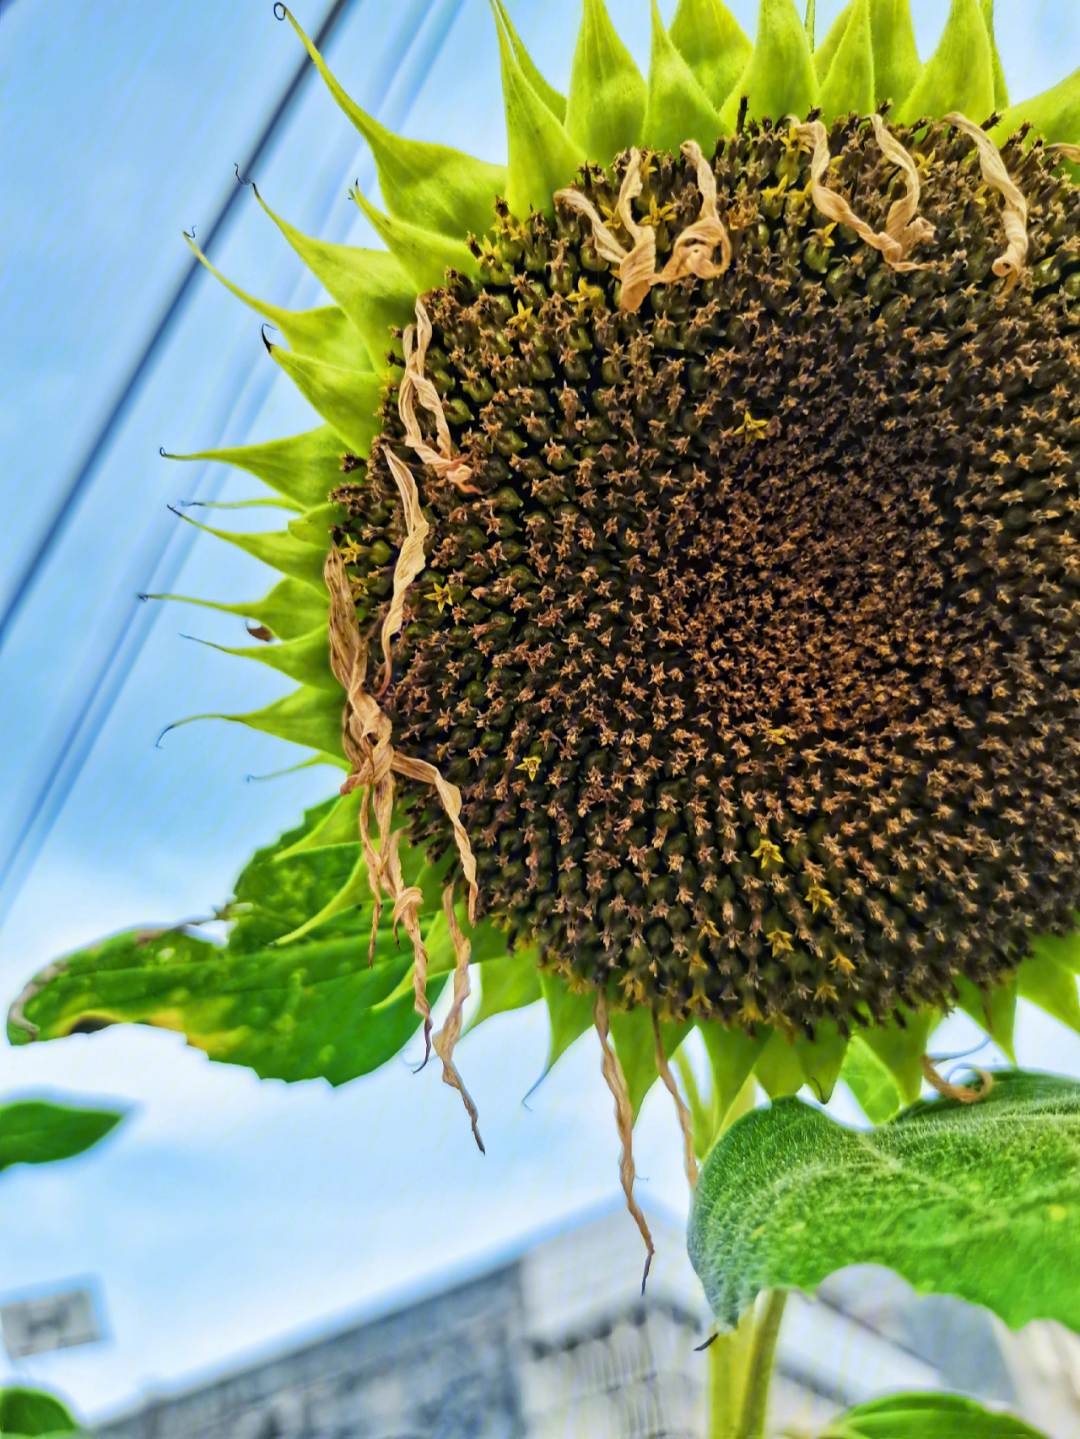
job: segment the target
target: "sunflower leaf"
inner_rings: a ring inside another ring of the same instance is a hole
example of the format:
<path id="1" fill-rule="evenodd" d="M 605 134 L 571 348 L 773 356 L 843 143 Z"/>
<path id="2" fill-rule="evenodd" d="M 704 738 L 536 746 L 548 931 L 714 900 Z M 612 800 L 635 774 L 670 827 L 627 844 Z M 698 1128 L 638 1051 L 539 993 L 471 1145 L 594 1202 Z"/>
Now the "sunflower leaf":
<path id="1" fill-rule="evenodd" d="M 49 1163 L 73 1157 L 93 1147 L 116 1127 L 124 1117 L 123 1113 L 28 1099 L 0 1105 L 0 1171 L 19 1163 L 32 1164 Z"/>
<path id="2" fill-rule="evenodd" d="M 749 115 L 754 118 L 771 117 L 776 124 L 790 112 L 803 118 L 817 103 L 818 85 L 805 28 L 792 0 L 761 0 L 757 37 L 753 53 L 723 110 L 724 130 L 733 129 L 742 95 L 747 97 Z"/>
<path id="3" fill-rule="evenodd" d="M 821 82 L 820 99 L 823 120 L 828 124 L 838 115 L 844 115 L 853 110 L 863 115 L 874 109 L 875 83 L 869 0 L 854 0 L 843 35 L 827 73 Z"/>
<path id="4" fill-rule="evenodd" d="M 549 216 L 553 213 L 553 194 L 570 182 L 587 157 L 583 148 L 567 133 L 560 120 L 531 85 L 515 52 L 513 31 L 499 6 L 496 10 L 501 62 L 502 81 L 508 137 L 509 169 L 507 202 L 511 212 L 520 219 L 526 218 L 532 209 Z"/>
<path id="5" fill-rule="evenodd" d="M 503 167 L 492 165 L 443 145 L 406 139 L 394 134 L 360 108 L 346 93 L 288 9 L 287 16 L 340 107 L 367 141 L 375 159 L 383 199 L 392 216 L 416 226 L 457 238 L 469 232 L 484 235 L 493 225 L 495 196 L 505 191 L 506 175 Z"/>
<path id="6" fill-rule="evenodd" d="M 918 1103 L 872 1132 L 850 1131 L 817 1109 L 792 1098 L 738 1119 L 710 1152 L 695 1194 L 689 1230 L 689 1253 L 720 1324 L 733 1327 L 762 1288 L 795 1286 L 810 1291 L 834 1270 L 858 1262 L 891 1266 L 920 1292 L 949 1293 L 990 1308 L 1013 1328 L 1046 1317 L 1080 1330 L 1080 1293 L 1074 1280 L 1080 1261 L 1080 1085 L 1071 1079 L 1014 1071 L 999 1074 L 991 1091 L 975 1105 L 940 1099 Z"/>
<path id="7" fill-rule="evenodd" d="M 976 123 L 982 123 L 994 111 L 994 80 L 991 47 L 979 0 L 952 0 L 949 14 L 938 46 L 906 99 L 899 108 L 898 119 L 903 123 L 911 123 L 925 116 L 941 116 L 957 110 Z"/>
<path id="8" fill-rule="evenodd" d="M 646 84 L 612 24 L 603 0 L 585 0 L 569 88 L 565 127 L 571 139 L 580 145 L 590 160 L 606 167 L 614 155 L 638 142 L 646 103 Z"/>
<path id="9" fill-rule="evenodd" d="M 79 1433 L 79 1427 L 68 1409 L 58 1399 L 46 1393 L 20 1386 L 0 1387 L 0 1432 L 12 1439 L 29 1439 L 33 1436 L 54 1436 Z"/>
<path id="10" fill-rule="evenodd" d="M 856 1035 L 849 1044 L 839 1076 L 847 1085 L 869 1121 L 874 1124 L 880 1124 L 892 1118 L 900 1109 L 903 1101 L 892 1074 L 877 1056 Z"/>
<path id="11" fill-rule="evenodd" d="M 818 1435 L 818 1439 L 1046 1439 L 1041 1433 L 1013 1416 L 987 1410 L 975 1400 L 957 1395 L 931 1392 L 892 1395 L 850 1409 L 839 1415 Z"/>
<path id="12" fill-rule="evenodd" d="M 656 2 L 652 0 L 652 45 L 645 113 L 642 128 L 642 142 L 658 150 L 678 154 L 680 145 L 687 139 L 697 140 L 705 153 L 711 155 L 722 127 L 719 116 L 663 25 Z"/>
<path id="13" fill-rule="evenodd" d="M 722 0 L 680 0 L 669 31 L 670 39 L 685 61 L 711 105 L 719 112 L 750 60 L 753 46 Z"/>
<path id="14" fill-rule="evenodd" d="M 381 425 L 376 413 L 379 402 L 380 380 L 373 371 L 361 372 L 342 369 L 267 343 L 267 349 L 274 361 L 286 372 L 303 395 L 316 410 L 346 441 L 354 454 L 366 458 L 372 440 Z"/>

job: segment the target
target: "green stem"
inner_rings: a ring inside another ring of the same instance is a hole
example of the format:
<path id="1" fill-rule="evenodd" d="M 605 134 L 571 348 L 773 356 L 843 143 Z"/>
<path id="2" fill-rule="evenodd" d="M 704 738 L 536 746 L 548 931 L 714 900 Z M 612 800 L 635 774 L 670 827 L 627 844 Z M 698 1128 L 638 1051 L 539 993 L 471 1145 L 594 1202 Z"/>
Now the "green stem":
<path id="1" fill-rule="evenodd" d="M 763 1311 L 754 1327 L 753 1340 L 747 1368 L 746 1385 L 738 1439 L 763 1439 L 768 1398 L 777 1340 L 786 1302 L 786 1289 L 776 1289 L 768 1291 Z"/>

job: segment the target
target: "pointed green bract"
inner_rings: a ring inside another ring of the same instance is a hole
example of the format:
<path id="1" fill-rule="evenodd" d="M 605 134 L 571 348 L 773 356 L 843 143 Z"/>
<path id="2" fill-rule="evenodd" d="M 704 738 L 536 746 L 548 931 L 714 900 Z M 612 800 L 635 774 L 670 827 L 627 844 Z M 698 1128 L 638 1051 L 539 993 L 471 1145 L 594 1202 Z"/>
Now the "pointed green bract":
<path id="1" fill-rule="evenodd" d="M 250 602 L 228 603 L 181 595 L 165 594 L 146 594 L 145 599 L 172 600 L 215 610 L 255 621 L 267 627 L 274 635 L 283 640 L 299 638 L 318 626 L 327 624 L 328 600 L 324 586 L 321 592 L 308 583 L 290 577 L 279 581 L 263 599 Z"/>
<path id="2" fill-rule="evenodd" d="M 446 271 L 451 268 L 473 277 L 480 274 L 478 262 L 463 241 L 448 238 L 378 211 L 357 189 L 350 191 L 351 196 L 372 224 L 414 286 L 414 290 L 424 291 L 442 286 L 445 282 Z"/>
<path id="3" fill-rule="evenodd" d="M 342 702 L 340 688 L 336 692 L 305 685 L 260 710 L 240 714 L 207 716 L 244 724 L 251 728 L 330 755 L 342 755 L 341 727 L 342 723 Z"/>
<path id="4" fill-rule="evenodd" d="M 824 81 L 846 31 L 851 15 L 858 0 L 850 0 L 836 18 L 822 43 L 814 49 L 812 58 L 816 74 L 819 82 Z"/>
<path id="5" fill-rule="evenodd" d="M 1080 1033 L 1080 998 L 1075 971 L 1056 954 L 1054 942 L 1041 941 L 1035 956 L 1025 960 L 1018 973 L 1017 982 L 1020 997 L 1030 1000 L 1076 1033 Z"/>
<path id="6" fill-rule="evenodd" d="M 611 1038 L 625 1079 L 635 1122 L 645 1097 L 659 1077 L 656 1061 L 653 1015 L 648 1008 L 639 1007 L 629 1011 L 611 1011 L 610 1016 Z M 670 1058 L 693 1026 L 689 1023 L 675 1025 L 662 1023 L 660 1027 L 661 1041 L 665 1058 Z"/>
<path id="7" fill-rule="evenodd" d="M 539 977 L 543 997 L 547 1006 L 550 1028 L 550 1041 L 549 1052 L 544 1071 L 545 1076 L 576 1040 L 593 1026 L 593 1012 L 594 996 L 590 993 L 573 993 L 564 981 L 542 970 Z"/>
<path id="8" fill-rule="evenodd" d="M 994 81 L 990 43 L 979 0 L 953 0 L 941 40 L 906 100 L 899 108 L 898 119 L 903 123 L 912 123 L 923 117 L 940 117 L 957 110 L 978 125 L 994 111 Z"/>
<path id="9" fill-rule="evenodd" d="M 805 1081 L 820 1103 L 827 1103 L 839 1078 L 848 1046 L 850 1041 L 840 1033 L 834 1021 L 822 1021 L 816 1028 L 814 1040 L 801 1035 L 795 1046 Z"/>
<path id="10" fill-rule="evenodd" d="M 247 533 L 223 531 L 200 523 L 185 515 L 180 515 L 184 521 L 237 547 L 288 576 L 301 581 L 322 593 L 325 589 L 323 577 L 326 549 L 302 543 L 287 532 L 276 531 Z"/>
<path id="11" fill-rule="evenodd" d="M 856 1035 L 849 1044 L 839 1076 L 847 1085 L 869 1121 L 873 1124 L 881 1124 L 892 1118 L 900 1110 L 902 1099 L 893 1076 L 883 1063 Z"/>
<path id="12" fill-rule="evenodd" d="M 895 1022 L 886 1027 L 873 1027 L 860 1031 L 859 1038 L 886 1068 L 896 1083 L 904 1104 L 914 1103 L 921 1093 L 922 1081 L 921 1057 L 925 1054 L 930 1033 L 940 1021 L 941 1015 L 935 1011 L 916 1014 L 909 1010 L 903 1010 L 905 1028 Z"/>
<path id="13" fill-rule="evenodd" d="M 575 53 L 568 96 L 565 127 L 571 139 L 582 147 L 589 160 L 607 166 L 614 155 L 638 142 L 646 104 L 646 85 L 632 58 L 613 27 L 603 0 L 584 0 L 584 10 Z"/>
<path id="14" fill-rule="evenodd" d="M 969 981 L 960 976 L 955 976 L 954 981 L 958 991 L 960 1008 L 985 1030 L 994 1042 L 1011 1061 L 1016 1062 L 1013 1044 L 1016 1004 L 1018 993 L 1015 979 L 1009 985 L 994 988 L 989 994 L 983 994 Z"/>
<path id="15" fill-rule="evenodd" d="M 669 31 L 670 39 L 688 66 L 711 105 L 719 112 L 750 60 L 753 46 L 738 23 L 721 0 L 680 0 Z"/>
<path id="16" fill-rule="evenodd" d="M 267 348 L 272 358 L 290 377 L 304 396 L 318 413 L 347 443 L 354 454 L 366 458 L 372 440 L 382 426 L 378 413 L 380 397 L 380 379 L 374 372 L 347 371 L 294 353 L 281 346 L 268 344 Z"/>
<path id="17" fill-rule="evenodd" d="M 722 112 L 725 132 L 734 128 L 741 98 L 747 96 L 749 116 L 759 119 L 768 115 L 776 124 L 785 116 L 792 113 L 802 118 L 818 103 L 818 83 L 805 29 L 792 0 L 761 0 L 758 30 L 753 54 Z"/>
<path id="18" fill-rule="evenodd" d="M 278 644 L 261 643 L 254 646 L 231 647 L 200 641 L 226 654 L 256 661 L 275 669 L 302 684 L 330 690 L 340 698 L 341 688 L 330 668 L 328 629 L 324 624 L 304 636 Z"/>
<path id="19" fill-rule="evenodd" d="M 366 346 L 361 336 L 344 312 L 336 307 L 326 307 L 300 312 L 290 311 L 257 299 L 226 278 L 206 257 L 186 233 L 185 239 L 189 247 L 204 266 L 232 293 L 283 333 L 291 348 L 297 353 L 344 368 L 366 370 L 372 369 Z"/>
<path id="20" fill-rule="evenodd" d="M 357 787 L 333 801 L 325 814 L 296 841 L 277 851 L 273 857 L 274 863 L 280 863 L 296 855 L 320 849 L 359 844 L 358 820 L 363 795 L 361 788 Z"/>
<path id="21" fill-rule="evenodd" d="M 256 445 L 228 448 L 185 454 L 166 454 L 166 458 L 185 461 L 214 461 L 229 464 L 248 471 L 280 494 L 298 503 L 305 509 L 324 502 L 332 489 L 341 483 L 342 456 L 347 452 L 347 444 L 330 425 L 324 425 L 305 433 Z"/>
<path id="22" fill-rule="evenodd" d="M 528 84 L 544 104 L 560 122 L 565 121 L 568 107 L 566 98 L 551 86 L 536 66 L 516 31 L 503 0 L 493 0 L 498 19 L 505 28 L 516 60 Z"/>
<path id="23" fill-rule="evenodd" d="M 375 158 L 383 200 L 392 215 L 415 225 L 457 238 L 471 232 L 483 236 L 493 225 L 495 196 L 505 193 L 506 177 L 504 168 L 486 163 L 444 145 L 405 139 L 392 133 L 354 103 L 341 86 L 290 12 L 285 12 L 340 107 L 364 137 Z"/>
<path id="24" fill-rule="evenodd" d="M 992 133 L 998 143 L 1002 143 L 1026 121 L 1030 121 L 1036 134 L 1041 135 L 1049 143 L 1080 143 L 1080 68 L 1055 87 L 1008 109 L 999 124 Z"/>
<path id="25" fill-rule="evenodd" d="M 342 516 L 341 507 L 335 502 L 329 502 L 313 507 L 294 519 L 289 521 L 287 526 L 289 533 L 302 542 L 319 546 L 325 550 L 329 549 L 332 528 L 339 523 Z"/>
<path id="26" fill-rule="evenodd" d="M 652 46 L 645 113 L 642 129 L 642 142 L 657 150 L 678 154 L 681 144 L 688 139 L 697 140 L 706 155 L 712 155 L 721 129 L 721 119 L 663 25 L 655 0 L 652 0 Z"/>
<path id="27" fill-rule="evenodd" d="M 759 1024 L 755 1036 L 751 1037 L 741 1029 L 727 1029 L 718 1024 L 700 1023 L 698 1027 L 709 1056 L 718 1109 L 718 1117 L 721 1124 L 761 1056 L 772 1040 L 773 1032 L 769 1026 Z"/>
<path id="28" fill-rule="evenodd" d="M 470 1032 L 487 1020 L 501 1014 L 532 1005 L 543 997 L 533 951 L 508 954 L 486 960 L 480 971 L 480 1004 L 468 1028 Z"/>
<path id="29" fill-rule="evenodd" d="M 587 157 L 584 150 L 567 133 L 560 121 L 529 84 L 506 32 L 500 22 L 499 37 L 502 80 L 508 139 L 509 168 L 507 202 L 512 213 L 519 218 L 525 218 L 534 209 L 549 216 L 554 215 L 554 193 L 569 184 Z"/>
<path id="30" fill-rule="evenodd" d="M 1009 98 L 1004 73 L 996 43 L 994 20 L 994 8 L 995 0 L 981 0 L 983 17 L 991 49 L 991 61 L 994 83 L 994 105 L 996 110 L 1003 112 L 1009 108 Z"/>
<path id="31" fill-rule="evenodd" d="M 382 374 L 387 368 L 385 353 L 393 347 L 400 354 L 400 344 L 392 340 L 390 328 L 404 326 L 413 318 L 416 286 L 393 256 L 382 251 L 324 242 L 305 235 L 280 217 L 266 204 L 257 188 L 253 186 L 255 195 L 266 214 L 272 219 L 290 245 L 344 311 L 363 339 L 372 367 Z"/>
<path id="32" fill-rule="evenodd" d="M 875 108 L 875 81 L 869 5 L 869 0 L 855 0 L 843 36 L 827 74 L 821 83 L 820 100 L 823 121 L 828 125 L 835 117 L 854 111 L 863 116 Z"/>
<path id="33" fill-rule="evenodd" d="M 876 95 L 876 104 L 891 101 L 895 111 L 911 92 L 920 76 L 922 68 L 917 49 L 909 0 L 871 0 L 870 8 Z"/>

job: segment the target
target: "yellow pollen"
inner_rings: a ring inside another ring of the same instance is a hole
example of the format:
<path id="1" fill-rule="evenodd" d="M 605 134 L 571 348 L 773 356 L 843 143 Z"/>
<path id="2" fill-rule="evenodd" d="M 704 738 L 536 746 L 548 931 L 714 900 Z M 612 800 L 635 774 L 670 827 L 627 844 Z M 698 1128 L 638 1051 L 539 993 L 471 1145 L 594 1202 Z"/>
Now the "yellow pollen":
<path id="1" fill-rule="evenodd" d="M 436 603 L 440 614 L 444 611 L 446 605 L 452 602 L 451 588 L 449 584 L 442 584 L 435 582 L 432 590 L 424 597 Z"/>
<path id="2" fill-rule="evenodd" d="M 758 846 L 752 853 L 752 857 L 760 860 L 763 868 L 770 863 L 780 864 L 784 863 L 782 854 L 778 846 L 770 840 L 762 839 Z"/>
<path id="3" fill-rule="evenodd" d="M 764 437 L 763 433 L 768 425 L 768 420 L 757 420 L 752 417 L 749 410 L 745 410 L 742 424 L 733 432 L 737 435 L 744 435 L 747 441 Z"/>
<path id="4" fill-rule="evenodd" d="M 814 998 L 819 1001 L 825 999 L 829 999 L 836 1000 L 838 997 L 837 992 L 833 985 L 827 982 L 822 982 L 815 992 Z"/>
<path id="5" fill-rule="evenodd" d="M 851 974 L 855 972 L 855 966 L 848 958 L 838 951 L 830 962 L 830 967 L 841 970 L 844 974 Z"/>
<path id="6" fill-rule="evenodd" d="M 523 330 L 532 323 L 533 313 L 533 308 L 524 306 L 520 299 L 517 303 L 517 313 L 507 321 L 507 328 L 517 328 Z"/>
<path id="7" fill-rule="evenodd" d="M 603 291 L 598 287 L 590 285 L 583 276 L 579 281 L 577 290 L 569 293 L 566 298 L 570 302 L 576 305 L 595 304 L 604 300 Z"/>
<path id="8" fill-rule="evenodd" d="M 793 953 L 792 934 L 781 929 L 775 929 L 768 934 L 766 938 L 772 949 L 773 958 L 779 957 L 783 953 Z"/>
<path id="9" fill-rule="evenodd" d="M 830 908 L 835 904 L 835 900 L 826 889 L 815 883 L 810 886 L 806 896 L 812 907 L 812 911 L 816 916 L 822 908 Z"/>
<path id="10" fill-rule="evenodd" d="M 350 538 L 340 548 L 342 559 L 345 564 L 353 564 L 359 559 L 360 553 L 360 547 L 354 539 Z"/>
<path id="11" fill-rule="evenodd" d="M 530 781 L 535 780 L 541 764 L 541 758 L 537 756 L 529 756 L 516 766 L 517 771 L 526 772 Z"/>

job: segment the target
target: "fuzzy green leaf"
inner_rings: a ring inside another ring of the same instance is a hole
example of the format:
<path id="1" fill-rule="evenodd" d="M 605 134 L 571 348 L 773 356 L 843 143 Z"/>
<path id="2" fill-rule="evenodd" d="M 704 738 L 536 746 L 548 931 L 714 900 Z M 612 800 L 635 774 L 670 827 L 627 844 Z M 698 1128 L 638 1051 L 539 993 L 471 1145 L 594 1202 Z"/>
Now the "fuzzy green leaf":
<path id="1" fill-rule="evenodd" d="M 137 1022 L 177 1031 L 215 1060 L 248 1066 L 262 1077 L 296 1080 L 322 1077 L 336 1085 L 372 1070 L 397 1054 L 421 1023 L 413 1008 L 411 947 L 396 944 L 390 907 L 383 910 L 372 969 L 367 964 L 372 911 L 370 898 L 327 919 L 317 938 L 283 948 L 275 944 L 341 890 L 354 866 L 359 843 L 284 855 L 323 823 L 336 802 L 330 801 L 308 812 L 302 824 L 256 854 L 237 881 L 234 909 L 240 912 L 225 948 L 215 946 L 184 929 L 135 932 L 114 937 L 68 957 L 28 987 L 21 1004 L 25 1023 L 9 1018 L 9 1036 L 14 1044 L 30 1042 L 26 1024 L 38 1027 L 38 1039 L 48 1040 L 121 1022 Z M 432 955 L 427 996 L 434 1003 L 452 963 L 452 945 L 441 943 L 435 929 L 446 922 L 440 911 L 422 913 L 421 925 Z M 421 852 L 402 849 L 402 870 L 406 885 L 421 882 L 426 868 Z"/>
<path id="2" fill-rule="evenodd" d="M 394 257 L 382 251 L 324 242 L 305 235 L 273 212 L 263 199 L 257 188 L 253 187 L 257 200 L 294 250 L 344 311 L 362 337 L 373 369 L 381 373 L 387 369 L 385 353 L 392 348 L 400 355 L 400 342 L 392 340 L 391 328 L 404 326 L 413 319 L 417 286 Z"/>
<path id="3" fill-rule="evenodd" d="M 0 1433 L 13 1439 L 28 1439 L 32 1437 L 79 1433 L 79 1427 L 70 1412 L 59 1400 L 48 1394 L 20 1386 L 0 1387 Z"/>
<path id="4" fill-rule="evenodd" d="M 749 62 L 754 47 L 722 0 L 680 0 L 669 31 L 671 40 L 687 64 L 709 102 L 718 113 Z"/>
<path id="5" fill-rule="evenodd" d="M 480 973 L 480 1003 L 469 1027 L 470 1031 L 494 1016 L 533 1004 L 543 998 L 534 952 L 529 950 L 487 959 Z"/>
<path id="6" fill-rule="evenodd" d="M 707 1157 L 695 1195 L 689 1230 L 689 1253 L 720 1324 L 733 1326 L 763 1288 L 795 1286 L 810 1291 L 836 1269 L 859 1262 L 891 1266 L 920 1292 L 949 1293 L 990 1308 L 1013 1328 L 1043 1317 L 1080 1329 L 1080 1291 L 1074 1279 L 1080 1267 L 1080 1084 L 1055 1076 L 1012 1071 L 1000 1074 L 986 1098 L 968 1106 L 949 1099 L 921 1102 L 869 1133 L 847 1129 L 814 1107 L 790 1098 L 746 1115 L 731 1127 Z"/>
<path id="7" fill-rule="evenodd" d="M 818 1439 L 1045 1439 L 1044 1435 L 1012 1416 L 987 1410 L 975 1400 L 956 1395 L 932 1392 L 891 1395 L 850 1409 L 838 1416 L 818 1435 Z"/>
<path id="8" fill-rule="evenodd" d="M 255 298 L 230 281 L 215 267 L 185 233 L 188 246 L 205 267 L 231 292 L 282 332 L 294 352 L 343 368 L 366 371 L 372 368 L 367 348 L 360 334 L 344 312 L 335 306 L 299 312 L 290 311 Z"/>
<path id="9" fill-rule="evenodd" d="M 996 42 L 994 19 L 994 8 L 995 0 L 981 0 L 983 17 L 991 49 L 991 60 L 994 82 L 994 105 L 997 110 L 1003 112 L 1008 109 L 1009 101 L 1007 86 Z"/>
<path id="10" fill-rule="evenodd" d="M 612 24 L 603 0 L 585 0 L 569 88 L 565 127 L 571 139 L 580 145 L 589 159 L 606 167 L 616 154 L 638 142 L 646 104 L 646 84 Z"/>
<path id="11" fill-rule="evenodd" d="M 505 192 L 506 173 L 503 167 L 488 164 L 444 145 L 405 139 L 386 129 L 350 99 L 292 15 L 285 11 L 338 104 L 367 141 L 375 159 L 383 200 L 392 215 L 411 224 L 457 238 L 471 232 L 481 236 L 492 228 L 495 196 Z"/>
<path id="12" fill-rule="evenodd" d="M 1056 955 L 1053 943 L 1043 940 L 1037 943 L 1034 956 L 1025 960 L 1021 966 L 1017 978 L 1018 994 L 1033 1003 L 1076 1032 L 1080 1034 L 1080 1000 L 1075 972 Z"/>
<path id="13" fill-rule="evenodd" d="M 358 787 L 315 810 L 309 811 L 308 818 L 312 821 L 300 838 L 274 850 L 270 860 L 277 865 L 294 855 L 319 849 L 357 844 L 359 836 L 358 825 L 362 796 L 362 789 Z"/>
<path id="14" fill-rule="evenodd" d="M 262 600 L 232 604 L 179 595 L 165 594 L 146 594 L 145 599 L 173 600 L 236 615 L 265 625 L 274 635 L 283 640 L 291 640 L 310 633 L 314 628 L 327 623 L 328 603 L 325 591 L 321 594 L 309 584 L 292 578 L 281 580 Z"/>
<path id="15" fill-rule="evenodd" d="M 282 673 L 301 684 L 329 690 L 338 696 L 339 702 L 343 699 L 341 687 L 330 668 L 328 628 L 325 623 L 299 638 L 277 644 L 263 643 L 253 646 L 229 647 L 203 640 L 198 642 L 226 654 L 259 662 Z"/>
<path id="16" fill-rule="evenodd" d="M 166 454 L 166 458 L 183 461 L 214 461 L 239 467 L 254 475 L 279 494 L 298 503 L 305 509 L 324 502 L 332 489 L 341 483 L 342 456 L 347 452 L 347 444 L 328 424 L 307 432 L 260 444 L 185 454 Z"/>
<path id="17" fill-rule="evenodd" d="M 655 1054 L 655 1038 L 651 1011 L 645 1007 L 639 1007 L 627 1012 L 613 1011 L 610 1015 L 610 1027 L 613 1044 L 625 1078 L 635 1122 L 638 1116 L 642 1102 L 659 1076 Z M 692 1028 L 692 1023 L 676 1024 L 665 1024 L 660 1025 L 661 1041 L 666 1059 L 670 1058 Z"/>
<path id="18" fill-rule="evenodd" d="M 285 575 L 302 582 L 321 592 L 325 590 L 323 571 L 327 548 L 303 543 L 287 531 L 253 532 L 249 533 L 225 531 L 199 523 L 185 513 L 179 517 L 194 527 L 234 545 Z"/>
<path id="19" fill-rule="evenodd" d="M 656 2 L 652 0 L 652 45 L 645 112 L 642 128 L 642 142 L 658 150 L 678 154 L 680 145 L 689 138 L 698 141 L 706 155 L 712 155 L 722 127 L 719 116 L 663 25 Z"/>
<path id="20" fill-rule="evenodd" d="M 1080 143 L 1080 68 L 1054 87 L 1005 111 L 1002 120 L 992 133 L 1000 145 L 1026 121 L 1030 121 L 1036 134 L 1041 136 L 1049 143 Z"/>
<path id="21" fill-rule="evenodd" d="M 877 105 L 889 100 L 898 108 L 912 91 L 922 71 L 922 66 L 917 49 L 909 0 L 871 0 L 870 6 L 876 98 Z"/>
<path id="22" fill-rule="evenodd" d="M 280 346 L 267 343 L 266 347 L 272 358 L 290 377 L 307 400 L 347 443 L 354 454 L 366 457 L 372 440 L 382 426 L 377 413 L 380 401 L 380 379 L 373 371 L 361 372 L 342 369 L 295 353 Z"/>
<path id="23" fill-rule="evenodd" d="M 355 187 L 349 194 L 370 221 L 418 292 L 440 287 L 445 283 L 446 271 L 451 268 L 467 275 L 478 277 L 480 273 L 478 262 L 462 239 L 453 239 L 380 212 Z"/>
<path id="24" fill-rule="evenodd" d="M 717 1023 L 702 1022 L 698 1026 L 710 1061 L 714 1091 L 717 1097 L 718 1120 L 721 1124 L 763 1054 L 772 1041 L 773 1031 L 769 1026 L 759 1025 L 753 1039 L 738 1027 L 729 1029 Z"/>
<path id="25" fill-rule="evenodd" d="M 724 129 L 734 128 L 741 96 L 747 96 L 749 115 L 754 118 L 771 117 L 776 124 L 791 112 L 803 119 L 818 102 L 818 83 L 805 29 L 792 0 L 761 0 L 758 29 L 754 50 L 746 69 L 733 90 L 723 110 Z"/>
<path id="26" fill-rule="evenodd" d="M 821 83 L 820 102 L 823 120 L 828 125 L 837 115 L 844 115 L 853 110 L 863 116 L 874 109 L 875 83 L 869 0 L 854 0 L 844 33 L 828 71 Z"/>
<path id="27" fill-rule="evenodd" d="M 593 1026 L 594 995 L 590 992 L 578 993 L 571 991 L 563 979 L 546 971 L 540 971 L 539 978 L 543 997 L 547 1006 L 550 1029 L 549 1053 L 544 1070 L 545 1076 L 576 1040 Z"/>
<path id="28" fill-rule="evenodd" d="M 536 66 L 516 31 L 503 0 L 493 0 L 493 5 L 510 41 L 514 56 L 528 84 L 560 123 L 565 122 L 568 105 L 567 98 L 552 87 Z"/>
<path id="29" fill-rule="evenodd" d="M 900 1109 L 903 1101 L 892 1074 L 875 1054 L 856 1035 L 852 1040 L 845 1055 L 840 1077 L 847 1085 L 869 1121 L 874 1124 L 880 1124 L 892 1118 Z"/>
<path id="30" fill-rule="evenodd" d="M 994 80 L 991 48 L 979 0 L 953 0 L 939 44 L 907 98 L 899 108 L 900 123 L 912 123 L 922 117 L 941 117 L 956 110 L 979 125 L 994 111 Z"/>
<path id="31" fill-rule="evenodd" d="M 0 1171 L 19 1163 L 35 1164 L 59 1161 L 78 1155 L 95 1145 L 116 1127 L 124 1117 L 122 1113 L 39 1101 L 18 1101 L 0 1106 Z"/>
<path id="32" fill-rule="evenodd" d="M 503 23 L 498 23 L 502 80 L 508 139 L 509 169 L 507 202 L 512 213 L 521 220 L 533 210 L 551 216 L 554 212 L 553 194 L 569 184 L 587 157 L 583 148 L 567 133 L 561 122 L 528 82 Z"/>

